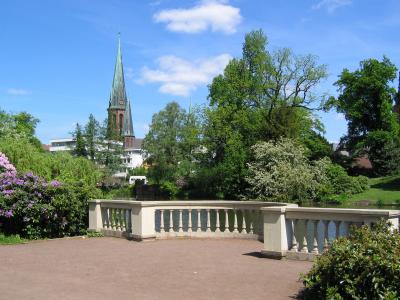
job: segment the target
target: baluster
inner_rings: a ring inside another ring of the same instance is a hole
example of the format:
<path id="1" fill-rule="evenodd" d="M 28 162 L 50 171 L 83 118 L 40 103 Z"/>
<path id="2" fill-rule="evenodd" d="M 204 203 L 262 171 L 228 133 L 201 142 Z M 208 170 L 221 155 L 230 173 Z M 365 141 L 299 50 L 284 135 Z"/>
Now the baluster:
<path id="1" fill-rule="evenodd" d="M 173 225 L 173 210 L 171 209 L 169 209 L 169 214 L 170 218 L 169 225 L 169 233 L 173 233 L 174 232 Z"/>
<path id="2" fill-rule="evenodd" d="M 226 209 L 224 209 L 225 215 L 225 225 L 224 232 L 230 232 L 229 227 L 229 221 L 228 210 Z"/>
<path id="3" fill-rule="evenodd" d="M 318 220 L 313 220 L 314 229 L 313 234 L 313 248 L 312 252 L 313 254 L 317 254 L 319 253 L 318 246 L 318 239 L 317 241 L 318 235 Z"/>
<path id="4" fill-rule="evenodd" d="M 221 232 L 220 229 L 219 213 L 219 210 L 217 209 L 215 210 L 216 214 L 216 228 L 215 232 Z"/>
<path id="5" fill-rule="evenodd" d="M 112 210 L 111 208 L 107 208 L 108 222 L 108 229 L 111 229 L 112 231 Z"/>
<path id="6" fill-rule="evenodd" d="M 107 208 L 102 208 L 103 218 L 103 228 L 108 229 L 108 213 Z"/>
<path id="7" fill-rule="evenodd" d="M 308 253 L 307 236 L 307 226 L 309 221 L 308 220 L 304 220 L 304 228 L 303 245 L 301 251 L 303 253 Z"/>
<path id="8" fill-rule="evenodd" d="M 323 251 L 327 251 L 329 248 L 329 222 L 331 221 L 327 220 L 325 220 L 323 221 L 324 225 L 324 238 Z"/>
<path id="9" fill-rule="evenodd" d="M 254 228 L 253 226 L 254 222 L 255 212 L 254 210 L 250 210 L 250 229 L 249 234 L 254 234 Z"/>
<path id="10" fill-rule="evenodd" d="M 125 231 L 126 225 L 126 211 L 125 209 L 121 209 L 121 230 L 124 231 Z"/>
<path id="11" fill-rule="evenodd" d="M 179 233 L 183 232 L 182 217 L 182 209 L 179 209 L 179 227 L 178 232 L 181 232 Z"/>
<path id="12" fill-rule="evenodd" d="M 246 222 L 245 217 L 245 210 L 242 210 L 242 215 L 243 213 L 242 218 L 243 218 L 242 225 L 242 229 L 241 233 L 243 234 L 247 234 Z"/>
<path id="13" fill-rule="evenodd" d="M 188 233 L 192 233 L 192 209 L 189 209 L 188 212 Z"/>
<path id="14" fill-rule="evenodd" d="M 126 231 L 130 233 L 132 232 L 132 219 L 131 217 L 132 211 L 133 210 L 127 209 L 127 216 L 126 220 L 127 226 L 125 227 L 127 227 Z"/>
<path id="15" fill-rule="evenodd" d="M 121 219 L 120 210 L 118 207 L 116 210 L 116 230 L 119 231 L 121 230 Z"/>
<path id="16" fill-rule="evenodd" d="M 295 236 L 296 231 L 297 219 L 293 219 L 292 222 L 292 246 L 290 250 L 290 251 L 295 252 L 299 251 L 298 250 L 298 244 L 296 238 L 296 234 Z"/>
<path id="17" fill-rule="evenodd" d="M 211 232 L 210 223 L 210 209 L 205 210 L 207 211 L 207 227 L 206 232 Z"/>
<path id="18" fill-rule="evenodd" d="M 162 209 L 160 209 L 160 233 L 165 233 L 164 222 L 164 210 Z"/>
<path id="19" fill-rule="evenodd" d="M 235 209 L 233 209 L 234 217 L 234 228 L 233 232 L 236 233 L 240 232 L 238 230 L 237 215 L 237 210 Z"/>
<path id="20" fill-rule="evenodd" d="M 334 221 L 336 229 L 335 232 L 335 237 L 336 239 L 339 238 L 340 232 L 340 227 L 341 221 Z"/>
<path id="21" fill-rule="evenodd" d="M 109 215 L 110 225 L 110 229 L 112 230 L 116 229 L 114 227 L 114 210 L 111 208 L 109 208 Z"/>
<path id="22" fill-rule="evenodd" d="M 197 209 L 198 216 L 197 221 L 197 232 L 201 232 L 202 231 L 201 226 L 201 210 L 199 209 Z"/>

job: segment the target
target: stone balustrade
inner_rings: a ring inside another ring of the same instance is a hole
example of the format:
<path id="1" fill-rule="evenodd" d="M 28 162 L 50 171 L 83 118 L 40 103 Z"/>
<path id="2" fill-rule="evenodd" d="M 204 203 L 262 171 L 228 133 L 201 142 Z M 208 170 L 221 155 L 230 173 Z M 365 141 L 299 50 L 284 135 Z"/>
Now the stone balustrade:
<path id="1" fill-rule="evenodd" d="M 137 240 L 173 238 L 178 237 L 209 238 L 242 238 L 263 239 L 263 219 L 261 208 L 279 205 L 286 206 L 288 204 L 271 202 L 247 201 L 144 201 L 119 200 L 90 200 L 89 205 L 89 230 L 100 231 L 108 236 L 125 237 Z M 292 204 L 288 206 L 298 206 Z"/>
<path id="2" fill-rule="evenodd" d="M 391 222 L 393 228 L 399 228 L 399 221 L 400 211 L 394 210 L 362 209 L 317 208 L 289 207 L 270 207 L 268 208 L 262 208 L 264 219 L 264 249 L 262 252 L 265 256 L 279 258 L 285 257 L 289 259 L 306 260 L 313 260 L 315 256 L 327 250 L 334 239 L 347 235 L 351 227 L 365 225 L 369 226 L 381 219 L 384 219 Z"/>
<path id="3" fill-rule="evenodd" d="M 123 237 L 136 240 L 179 238 L 235 238 L 258 239 L 264 242 L 264 248 L 262 252 L 266 257 L 295 259 L 300 260 L 313 260 L 315 256 L 328 249 L 333 240 L 340 236 L 347 235 L 351 226 L 358 226 L 364 224 L 369 226 L 382 218 L 391 222 L 393 227 L 398 228 L 400 211 L 392 210 L 361 209 L 315 208 L 303 208 L 293 204 L 270 202 L 248 201 L 144 201 L 119 200 L 89 200 L 89 230 L 101 232 L 107 236 Z"/>

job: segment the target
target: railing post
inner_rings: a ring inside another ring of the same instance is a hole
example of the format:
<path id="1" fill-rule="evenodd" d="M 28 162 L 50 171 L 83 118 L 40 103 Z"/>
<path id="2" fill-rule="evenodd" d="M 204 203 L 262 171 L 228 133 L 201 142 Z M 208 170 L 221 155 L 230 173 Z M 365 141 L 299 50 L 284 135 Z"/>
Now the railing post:
<path id="1" fill-rule="evenodd" d="M 164 209 L 160 209 L 160 233 L 165 233 L 164 222 Z"/>
<path id="2" fill-rule="evenodd" d="M 89 202 L 89 230 L 99 232 L 103 227 L 102 215 L 101 208 L 101 201 L 97 200 L 94 200 Z"/>
<path id="3" fill-rule="evenodd" d="M 216 228 L 215 232 L 219 233 L 220 231 L 220 225 L 219 214 L 219 210 L 217 209 L 215 210 L 216 214 Z"/>
<path id="4" fill-rule="evenodd" d="M 262 250 L 262 254 L 267 257 L 271 258 L 280 259 L 285 256 L 288 249 L 288 245 L 286 229 L 286 220 L 285 216 L 286 208 L 284 207 L 269 207 L 267 208 L 262 208 L 264 228 L 264 249 Z"/>
<path id="5" fill-rule="evenodd" d="M 132 207 L 132 214 L 131 218 L 132 222 L 132 233 L 133 239 L 141 241 L 146 240 L 155 239 L 156 235 L 154 218 L 155 219 L 155 207 L 142 207 L 140 203 L 140 205 L 136 205 Z"/>
<path id="6" fill-rule="evenodd" d="M 188 233 L 192 233 L 192 209 L 189 208 L 188 211 Z"/>
<path id="7" fill-rule="evenodd" d="M 207 233 L 211 232 L 211 225 L 210 221 L 211 223 L 210 216 L 210 209 L 206 209 L 207 225 L 206 232 L 209 232 Z"/>
<path id="8" fill-rule="evenodd" d="M 234 224 L 233 233 L 239 233 L 238 229 L 237 214 L 237 209 L 234 208 L 233 210 L 234 216 Z"/>

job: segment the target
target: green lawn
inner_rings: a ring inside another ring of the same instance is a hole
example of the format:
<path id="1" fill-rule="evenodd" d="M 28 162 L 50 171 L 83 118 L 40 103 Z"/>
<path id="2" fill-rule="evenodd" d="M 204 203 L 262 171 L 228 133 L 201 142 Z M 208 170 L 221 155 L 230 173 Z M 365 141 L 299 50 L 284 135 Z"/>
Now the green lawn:
<path id="1" fill-rule="evenodd" d="M 27 241 L 27 240 L 22 238 L 18 235 L 5 235 L 1 233 L 0 234 L 0 245 L 6 245 L 15 244 L 26 243 Z"/>
<path id="2" fill-rule="evenodd" d="M 371 203 L 375 203 L 378 201 L 385 204 L 400 204 L 400 175 L 395 176 L 376 178 L 370 179 L 370 184 L 371 188 L 369 190 L 359 194 L 351 195 L 348 201 L 350 202 L 354 202 L 366 200 L 370 201 Z"/>

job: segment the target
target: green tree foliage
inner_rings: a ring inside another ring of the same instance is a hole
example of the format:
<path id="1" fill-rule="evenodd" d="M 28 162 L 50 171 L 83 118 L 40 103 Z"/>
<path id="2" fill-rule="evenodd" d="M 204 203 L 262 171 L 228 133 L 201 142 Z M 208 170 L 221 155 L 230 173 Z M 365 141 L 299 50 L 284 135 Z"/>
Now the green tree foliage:
<path id="1" fill-rule="evenodd" d="M 163 184 L 169 187 L 174 185 L 174 192 L 177 186 L 181 188 L 187 185 L 188 178 L 193 170 L 195 162 L 195 154 L 198 150 L 200 133 L 197 116 L 195 112 L 188 113 L 175 102 L 167 103 L 165 108 L 156 114 L 153 115 L 150 129 L 143 142 L 143 148 L 148 156 L 147 162 L 150 166 L 148 173 L 149 177 L 157 184 Z"/>
<path id="2" fill-rule="evenodd" d="M 96 120 L 92 114 L 90 114 L 88 122 L 85 126 L 85 136 L 87 148 L 87 152 L 89 157 L 92 161 L 94 161 L 96 156 L 97 148 L 96 143 L 97 145 L 99 138 L 100 140 L 100 131 L 101 131 L 99 122 Z"/>
<path id="3" fill-rule="evenodd" d="M 101 124 L 96 120 L 94 116 L 90 114 L 88 121 L 82 133 L 81 128 L 76 127 L 75 131 L 71 134 L 76 138 L 76 148 L 74 152 L 78 155 L 77 151 L 98 165 L 103 168 L 104 173 L 110 176 L 124 169 L 123 168 L 121 157 L 123 154 L 123 144 L 113 135 L 115 131 L 111 131 L 108 125 L 108 118 Z M 78 136 L 82 136 L 82 139 L 78 140 Z"/>
<path id="4" fill-rule="evenodd" d="M 368 154 L 376 174 L 381 175 L 385 175 L 395 171 L 392 166 L 400 159 L 395 148 L 399 148 L 399 125 L 396 115 L 393 111 L 393 102 L 397 94 L 395 89 L 391 87 L 391 83 L 396 77 L 396 67 L 388 58 L 384 57 L 382 61 L 371 59 L 365 60 L 360 63 L 360 68 L 351 73 L 348 69 L 344 69 L 335 85 L 339 88 L 340 96 L 336 99 L 331 99 L 328 103 L 328 107 L 334 107 L 339 112 L 344 114 L 348 124 L 348 132 L 343 141 L 347 148 L 356 156 L 364 153 Z"/>
<path id="5" fill-rule="evenodd" d="M 75 149 L 73 150 L 73 154 L 76 156 L 87 157 L 88 153 L 87 152 L 86 146 L 86 142 L 82 132 L 81 126 L 80 126 L 78 122 L 76 125 L 75 131 L 73 135 L 76 141 Z"/>
<path id="6" fill-rule="evenodd" d="M 4 152 L 20 173 L 32 172 L 37 175 L 42 177 L 47 180 L 57 180 L 68 183 L 75 184 L 79 183 L 92 188 L 94 193 L 96 193 L 96 184 L 102 179 L 102 174 L 96 166 L 86 158 L 80 157 L 75 158 L 70 154 L 66 152 L 59 152 L 55 153 L 43 152 L 32 144 L 29 139 L 25 138 L 4 137 L 0 139 L 0 151 Z"/>
<path id="7" fill-rule="evenodd" d="M 246 185 L 244 179 L 248 173 L 246 164 L 249 160 L 251 146 L 260 141 L 285 137 L 305 139 L 311 144 L 310 139 L 319 142 L 318 138 L 309 132 L 319 130 L 321 125 L 312 114 L 312 109 L 320 107 L 321 98 L 314 94 L 314 87 L 327 76 L 326 67 L 318 64 L 317 58 L 311 55 L 301 56 L 295 55 L 287 48 L 270 53 L 266 48 L 267 38 L 260 29 L 246 35 L 243 49 L 242 58 L 231 60 L 225 69 L 223 74 L 215 77 L 210 87 L 209 99 L 210 107 L 205 109 L 204 140 L 204 146 L 208 150 L 202 158 L 202 165 L 206 170 L 199 171 L 198 184 L 204 184 L 213 183 L 202 189 L 213 187 L 214 193 L 226 198 L 236 198 L 245 191 Z"/>
<path id="8" fill-rule="evenodd" d="M 321 161 L 311 165 L 305 154 L 306 150 L 301 144 L 290 139 L 280 139 L 275 142 L 262 142 L 258 143 L 252 147 L 254 154 L 254 160 L 248 165 L 249 169 L 249 174 L 246 179 L 250 186 L 250 194 L 257 198 L 265 200 L 272 200 L 286 202 L 299 202 L 316 200 L 327 183 L 328 179 L 325 170 L 326 166 L 329 162 Z"/>
<path id="9" fill-rule="evenodd" d="M 39 120 L 26 112 L 22 112 L 17 114 L 9 114 L 4 111 L 0 110 L 0 137 L 11 136 L 17 138 L 25 138 L 29 139 L 32 144 L 39 149 L 41 149 L 41 142 L 36 138 L 35 134 L 35 130 Z"/>
<path id="10" fill-rule="evenodd" d="M 123 170 L 123 166 L 121 158 L 123 154 L 123 145 L 121 141 L 115 140 L 113 135 L 113 131 L 109 131 L 108 122 L 107 118 L 100 127 L 97 132 L 98 136 L 96 138 L 95 152 L 94 155 L 96 163 L 104 168 L 105 173 L 110 176 L 118 172 Z"/>
<path id="11" fill-rule="evenodd" d="M 388 224 L 383 220 L 370 229 L 365 225 L 360 228 L 353 228 L 348 238 L 341 238 L 333 242 L 329 250 L 318 258 L 310 272 L 304 276 L 303 281 L 306 288 L 302 295 L 298 298 L 305 299 L 400 299 L 400 235 L 398 230 L 391 231 Z"/>

